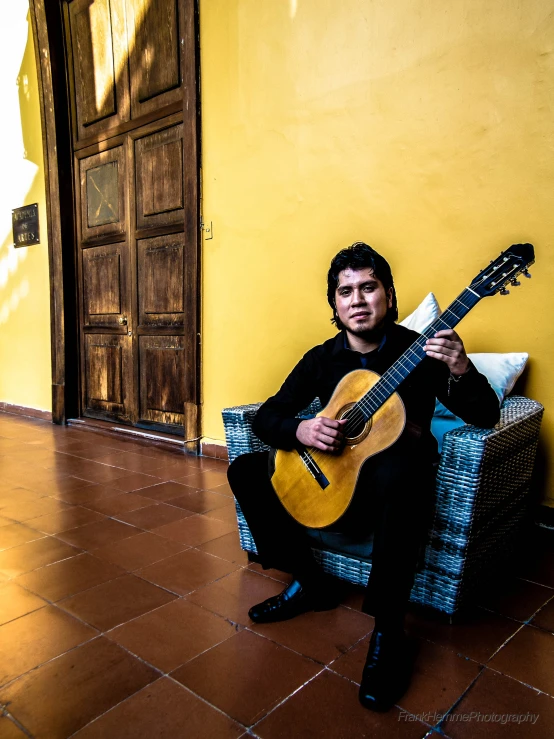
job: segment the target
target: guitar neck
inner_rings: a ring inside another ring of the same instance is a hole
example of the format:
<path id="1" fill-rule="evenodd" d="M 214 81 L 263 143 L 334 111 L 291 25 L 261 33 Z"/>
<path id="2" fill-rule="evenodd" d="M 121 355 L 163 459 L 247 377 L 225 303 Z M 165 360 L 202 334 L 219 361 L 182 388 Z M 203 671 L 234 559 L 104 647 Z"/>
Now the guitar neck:
<path id="1" fill-rule="evenodd" d="M 368 393 L 361 398 L 356 405 L 362 412 L 366 420 L 370 418 L 426 356 L 424 346 L 428 338 L 432 337 L 437 331 L 454 328 L 479 301 L 482 297 L 468 287 L 447 308 L 400 357 L 381 377 Z"/>

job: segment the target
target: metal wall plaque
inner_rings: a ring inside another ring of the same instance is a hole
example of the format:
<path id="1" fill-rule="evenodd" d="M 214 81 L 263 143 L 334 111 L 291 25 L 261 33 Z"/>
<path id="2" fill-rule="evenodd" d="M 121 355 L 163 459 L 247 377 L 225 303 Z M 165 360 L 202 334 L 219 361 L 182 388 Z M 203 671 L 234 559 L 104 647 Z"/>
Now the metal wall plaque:
<path id="1" fill-rule="evenodd" d="M 12 221 L 14 244 L 15 247 L 21 247 L 40 243 L 39 230 L 38 203 L 29 205 L 18 208 L 12 210 Z"/>

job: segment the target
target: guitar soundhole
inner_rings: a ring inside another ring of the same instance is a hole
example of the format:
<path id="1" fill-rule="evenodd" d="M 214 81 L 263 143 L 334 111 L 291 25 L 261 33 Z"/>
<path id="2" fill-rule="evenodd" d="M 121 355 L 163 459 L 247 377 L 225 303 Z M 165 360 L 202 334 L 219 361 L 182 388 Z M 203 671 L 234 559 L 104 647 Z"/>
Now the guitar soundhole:
<path id="1" fill-rule="evenodd" d="M 347 419 L 348 421 L 345 428 L 346 442 L 347 445 L 354 445 L 359 443 L 367 437 L 371 429 L 372 419 L 365 421 L 362 417 L 358 417 L 358 413 L 349 414 L 349 410 L 356 404 L 350 403 L 343 407 L 336 417 L 338 419 Z"/>
<path id="2" fill-rule="evenodd" d="M 348 438 L 355 438 L 361 435 L 365 428 L 365 422 L 362 418 L 360 421 L 349 420 L 346 427 L 346 430 Z"/>

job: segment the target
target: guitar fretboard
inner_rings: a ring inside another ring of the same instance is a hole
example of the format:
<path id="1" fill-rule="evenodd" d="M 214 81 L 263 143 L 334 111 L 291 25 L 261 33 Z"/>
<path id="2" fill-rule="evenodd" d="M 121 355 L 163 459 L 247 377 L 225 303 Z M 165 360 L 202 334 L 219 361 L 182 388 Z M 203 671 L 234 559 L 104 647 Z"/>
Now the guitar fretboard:
<path id="1" fill-rule="evenodd" d="M 381 377 L 375 385 L 349 410 L 347 417 L 353 419 L 361 412 L 366 421 L 376 412 L 406 378 L 419 364 L 426 356 L 423 348 L 428 338 L 432 337 L 439 330 L 454 328 L 461 320 L 482 298 L 470 288 L 466 288 L 450 305 L 422 334 Z"/>

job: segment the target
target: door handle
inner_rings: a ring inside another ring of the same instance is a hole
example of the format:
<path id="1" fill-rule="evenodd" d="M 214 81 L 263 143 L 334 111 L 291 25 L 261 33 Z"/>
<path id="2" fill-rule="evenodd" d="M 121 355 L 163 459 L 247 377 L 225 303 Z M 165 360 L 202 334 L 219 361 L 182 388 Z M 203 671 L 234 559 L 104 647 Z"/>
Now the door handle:
<path id="1" fill-rule="evenodd" d="M 118 323 L 121 325 L 127 325 L 127 316 L 120 316 L 118 319 Z"/>

